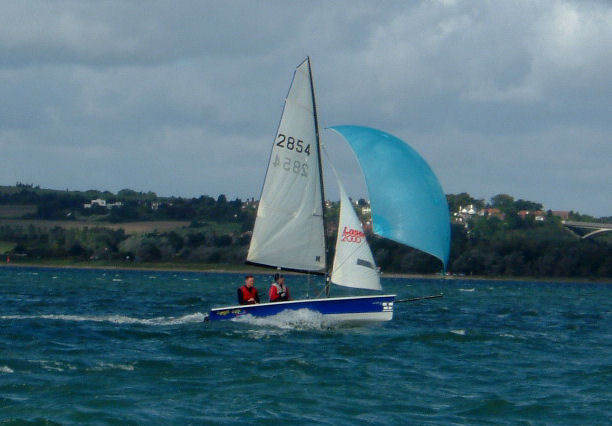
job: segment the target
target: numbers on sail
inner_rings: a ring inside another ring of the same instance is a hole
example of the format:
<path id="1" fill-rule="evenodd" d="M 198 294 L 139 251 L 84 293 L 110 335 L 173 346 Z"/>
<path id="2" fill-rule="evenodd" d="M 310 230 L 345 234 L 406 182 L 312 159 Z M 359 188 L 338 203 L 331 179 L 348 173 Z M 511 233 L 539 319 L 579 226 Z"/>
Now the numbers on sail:
<path id="1" fill-rule="evenodd" d="M 305 145 L 304 147 L 304 143 L 301 139 L 297 139 L 291 136 L 287 136 L 280 133 L 277 135 L 276 146 L 290 150 L 293 150 L 299 153 L 303 152 L 310 156 L 311 151 L 310 144 Z"/>
<path id="2" fill-rule="evenodd" d="M 274 160 L 271 164 L 275 167 L 282 167 L 283 170 L 306 177 L 308 176 L 308 165 L 305 163 L 298 160 L 293 160 L 289 157 L 285 157 L 281 160 L 280 156 L 276 154 Z"/>

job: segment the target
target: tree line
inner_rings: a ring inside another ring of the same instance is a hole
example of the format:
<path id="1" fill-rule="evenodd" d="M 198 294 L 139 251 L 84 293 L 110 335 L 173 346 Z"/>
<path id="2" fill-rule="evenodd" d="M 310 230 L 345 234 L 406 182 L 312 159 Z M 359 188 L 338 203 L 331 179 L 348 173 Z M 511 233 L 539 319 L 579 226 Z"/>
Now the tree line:
<path id="1" fill-rule="evenodd" d="M 120 223 L 138 220 L 189 220 L 190 225 L 167 232 L 154 231 L 141 234 L 130 234 L 121 229 L 116 230 L 95 226 L 79 229 L 30 225 L 0 225 L 0 240 L 15 244 L 9 255 L 31 259 L 64 258 L 79 260 L 102 259 L 126 262 L 147 262 L 170 261 L 240 264 L 244 262 L 256 211 L 254 203 L 244 203 L 241 199 L 229 200 L 223 195 L 217 197 L 203 196 L 195 198 L 158 197 L 154 194 L 123 190 L 115 194 L 95 191 L 77 192 L 51 191 L 27 186 L 0 193 L 0 205 L 35 204 L 37 210 L 29 216 L 38 219 L 89 220 Z M 499 209 L 503 217 L 473 215 L 463 222 L 451 224 L 451 251 L 447 271 L 458 275 L 612 278 L 612 239 L 610 234 L 603 234 L 595 238 L 583 240 L 570 233 L 550 211 L 544 213 L 544 220 L 536 220 L 533 215 L 520 216 L 518 212 L 524 210 L 542 211 L 541 203 L 512 198 L 505 194 L 495 195 L 488 203 L 464 193 L 447 195 L 451 216 L 459 207 L 471 204 L 480 209 L 488 207 Z M 432 256 L 375 236 L 366 231 L 376 262 L 384 272 L 409 273 L 441 273 L 441 262 Z M 338 203 L 332 203 L 325 211 L 328 228 L 328 247 L 333 251 L 337 221 Z M 83 204 L 93 199 L 104 197 L 110 201 L 122 201 L 122 206 L 109 209 L 99 207 L 84 209 Z M 612 222 L 612 218 L 595 218 L 570 211 L 570 219 L 575 220 Z M 356 204 L 360 207 L 367 206 L 363 199 Z"/>

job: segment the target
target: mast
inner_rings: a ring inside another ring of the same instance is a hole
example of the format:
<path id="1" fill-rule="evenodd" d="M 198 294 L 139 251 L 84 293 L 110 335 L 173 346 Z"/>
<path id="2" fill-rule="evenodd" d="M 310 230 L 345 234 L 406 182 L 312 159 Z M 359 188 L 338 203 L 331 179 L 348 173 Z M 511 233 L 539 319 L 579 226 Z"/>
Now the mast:
<path id="1" fill-rule="evenodd" d="M 327 233 L 325 215 L 325 195 L 323 177 L 322 157 L 320 139 L 319 125 L 315 97 L 314 85 L 310 59 L 309 55 L 307 57 L 308 66 L 309 72 L 314 119 L 315 127 L 316 143 L 318 152 L 319 176 L 321 192 L 321 205 L 324 241 L 325 259 L 326 268 L 325 275 L 325 293 L 328 297 L 330 293 L 329 266 L 329 251 L 327 245 Z"/>

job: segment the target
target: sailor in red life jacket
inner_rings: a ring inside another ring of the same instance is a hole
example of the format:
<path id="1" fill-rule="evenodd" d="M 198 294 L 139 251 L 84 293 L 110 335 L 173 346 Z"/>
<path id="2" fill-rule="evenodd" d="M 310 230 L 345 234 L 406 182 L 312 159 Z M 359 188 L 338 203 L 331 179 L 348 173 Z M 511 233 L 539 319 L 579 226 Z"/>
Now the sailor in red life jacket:
<path id="1" fill-rule="evenodd" d="M 284 285 L 284 275 L 277 273 L 274 276 L 275 283 L 274 281 L 270 288 L 269 293 L 270 302 L 275 302 L 286 301 L 291 300 L 288 288 Z"/>
<path id="2" fill-rule="evenodd" d="M 237 290 L 238 302 L 240 305 L 255 304 L 260 302 L 260 301 L 257 289 L 254 286 L 254 279 L 253 275 L 247 275 L 245 278 L 245 284 Z"/>

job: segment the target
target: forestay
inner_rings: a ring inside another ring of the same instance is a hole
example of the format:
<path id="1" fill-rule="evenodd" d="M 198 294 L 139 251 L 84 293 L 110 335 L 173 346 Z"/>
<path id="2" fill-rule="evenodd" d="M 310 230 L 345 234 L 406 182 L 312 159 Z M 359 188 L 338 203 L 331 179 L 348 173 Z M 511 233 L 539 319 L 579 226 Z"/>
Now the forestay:
<path id="1" fill-rule="evenodd" d="M 343 136 L 355 152 L 364 174 L 370 198 L 374 232 L 379 235 L 432 254 L 442 261 L 445 269 L 448 261 L 450 246 L 450 222 L 446 197 L 436 177 L 430 167 L 419 154 L 403 141 L 390 134 L 371 128 L 356 126 L 335 126 L 330 128 Z"/>
<path id="2" fill-rule="evenodd" d="M 253 234 L 247 257 L 248 262 L 305 271 L 322 272 L 326 269 L 323 220 L 322 187 L 320 168 L 320 154 L 314 97 L 309 58 L 296 68 L 283 112 L 271 154 L 259 205 Z"/>
<path id="3" fill-rule="evenodd" d="M 340 214 L 334 261 L 331 277 L 332 283 L 343 286 L 376 290 L 382 290 L 379 277 L 373 257 L 365 236 L 362 226 L 338 177 L 336 175 L 340 193 Z"/>

